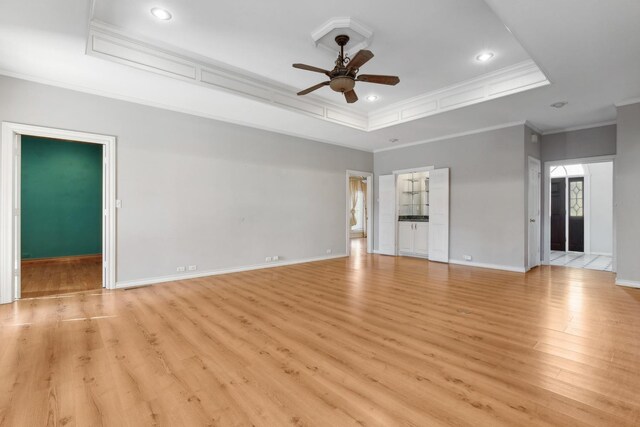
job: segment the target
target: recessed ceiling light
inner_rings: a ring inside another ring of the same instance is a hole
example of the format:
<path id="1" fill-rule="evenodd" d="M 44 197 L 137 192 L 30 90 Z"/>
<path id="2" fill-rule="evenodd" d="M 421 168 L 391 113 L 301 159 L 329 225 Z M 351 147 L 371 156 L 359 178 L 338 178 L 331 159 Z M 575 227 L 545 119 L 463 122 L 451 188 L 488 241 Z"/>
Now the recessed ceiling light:
<path id="1" fill-rule="evenodd" d="M 370 102 L 373 102 L 377 100 L 378 98 L 378 96 L 376 95 L 370 95 L 366 97 L 366 100 Z"/>
<path id="2" fill-rule="evenodd" d="M 476 56 L 476 60 L 480 62 L 485 62 L 493 58 L 494 57 L 494 53 L 492 52 L 483 52 Z"/>
<path id="3" fill-rule="evenodd" d="M 167 10 L 162 8 L 156 7 L 155 7 L 151 9 L 151 14 L 155 17 L 160 20 L 169 20 L 172 18 L 172 14 Z"/>
<path id="4" fill-rule="evenodd" d="M 551 107 L 559 109 L 562 108 L 568 104 L 568 102 L 566 101 L 559 101 L 561 102 L 556 102 L 550 105 Z"/>

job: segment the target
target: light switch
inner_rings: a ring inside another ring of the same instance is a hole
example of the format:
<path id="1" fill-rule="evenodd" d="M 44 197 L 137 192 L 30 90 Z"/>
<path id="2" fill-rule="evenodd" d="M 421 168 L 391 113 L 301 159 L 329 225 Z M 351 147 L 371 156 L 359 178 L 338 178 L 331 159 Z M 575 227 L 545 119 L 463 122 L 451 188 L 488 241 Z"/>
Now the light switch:
<path id="1" fill-rule="evenodd" d="M 116 199 L 116 208 L 121 208 L 122 206 L 122 201 L 118 199 L 117 201 Z"/>

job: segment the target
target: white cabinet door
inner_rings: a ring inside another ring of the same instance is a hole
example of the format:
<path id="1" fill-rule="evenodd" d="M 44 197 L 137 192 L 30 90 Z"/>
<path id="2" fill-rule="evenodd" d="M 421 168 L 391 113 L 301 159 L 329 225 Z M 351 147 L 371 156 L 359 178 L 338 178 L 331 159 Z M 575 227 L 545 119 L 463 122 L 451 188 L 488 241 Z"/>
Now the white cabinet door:
<path id="1" fill-rule="evenodd" d="M 397 224 L 396 211 L 396 184 L 394 175 L 383 175 L 379 176 L 378 191 L 379 215 L 379 224 L 378 247 L 380 253 L 390 255 L 396 255 L 396 228 Z"/>
<path id="2" fill-rule="evenodd" d="M 413 252 L 417 254 L 425 256 L 428 255 L 428 240 L 429 222 L 416 222 L 414 228 L 413 234 L 414 240 L 413 239 L 414 245 Z"/>
<path id="3" fill-rule="evenodd" d="M 433 261 L 445 262 L 449 262 L 449 168 L 430 170 L 429 177 L 429 186 L 430 190 L 429 199 L 430 206 L 428 242 L 429 255 L 429 259 Z"/>
<path id="4" fill-rule="evenodd" d="M 414 237 L 413 222 L 405 222 L 403 221 L 398 223 L 398 246 L 399 252 L 406 253 L 412 253 L 414 250 L 413 246 L 414 242 Z"/>

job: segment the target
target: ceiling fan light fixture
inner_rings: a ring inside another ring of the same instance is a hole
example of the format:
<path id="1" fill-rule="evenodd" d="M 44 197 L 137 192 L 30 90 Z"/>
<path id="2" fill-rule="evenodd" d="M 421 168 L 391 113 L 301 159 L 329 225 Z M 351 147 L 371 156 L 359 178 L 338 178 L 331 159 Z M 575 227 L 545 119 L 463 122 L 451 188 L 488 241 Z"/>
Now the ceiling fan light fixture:
<path id="1" fill-rule="evenodd" d="M 492 52 L 486 51 L 488 52 L 483 52 L 479 54 L 476 56 L 476 60 L 479 62 L 486 62 L 493 58 L 494 57 L 494 53 Z"/>
<path id="2" fill-rule="evenodd" d="M 158 7 L 153 7 L 150 12 L 156 18 L 160 20 L 167 21 L 172 19 L 172 15 L 168 10 Z"/>
<path id="3" fill-rule="evenodd" d="M 341 77 L 336 77 L 332 79 L 329 85 L 333 91 L 342 93 L 352 91 L 355 85 L 355 80 L 351 77 L 343 76 L 339 76 Z"/>

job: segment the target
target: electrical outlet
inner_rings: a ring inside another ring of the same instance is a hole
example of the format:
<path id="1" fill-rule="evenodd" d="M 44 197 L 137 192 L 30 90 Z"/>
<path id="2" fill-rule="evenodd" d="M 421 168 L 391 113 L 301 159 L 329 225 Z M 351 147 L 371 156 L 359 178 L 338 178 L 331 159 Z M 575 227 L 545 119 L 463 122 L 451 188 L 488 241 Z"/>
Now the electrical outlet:
<path id="1" fill-rule="evenodd" d="M 332 252 L 332 250 L 331 249 L 327 249 L 326 252 L 326 254 L 331 254 Z"/>
<path id="2" fill-rule="evenodd" d="M 266 262 L 270 262 L 272 261 L 272 257 L 266 257 L 265 260 Z"/>
<path id="3" fill-rule="evenodd" d="M 473 260 L 472 259 L 472 256 L 470 255 L 464 255 L 464 260 L 469 261 Z"/>
<path id="4" fill-rule="evenodd" d="M 185 272 L 186 268 L 185 270 L 185 266 L 178 266 L 177 268 L 177 272 Z"/>
<path id="5" fill-rule="evenodd" d="M 279 260 L 279 256 L 277 255 L 275 256 L 273 256 L 272 259 L 273 261 L 277 261 Z"/>
<path id="6" fill-rule="evenodd" d="M 190 265 L 189 267 L 188 265 L 188 269 L 189 271 L 193 271 L 197 270 L 197 265 Z"/>

